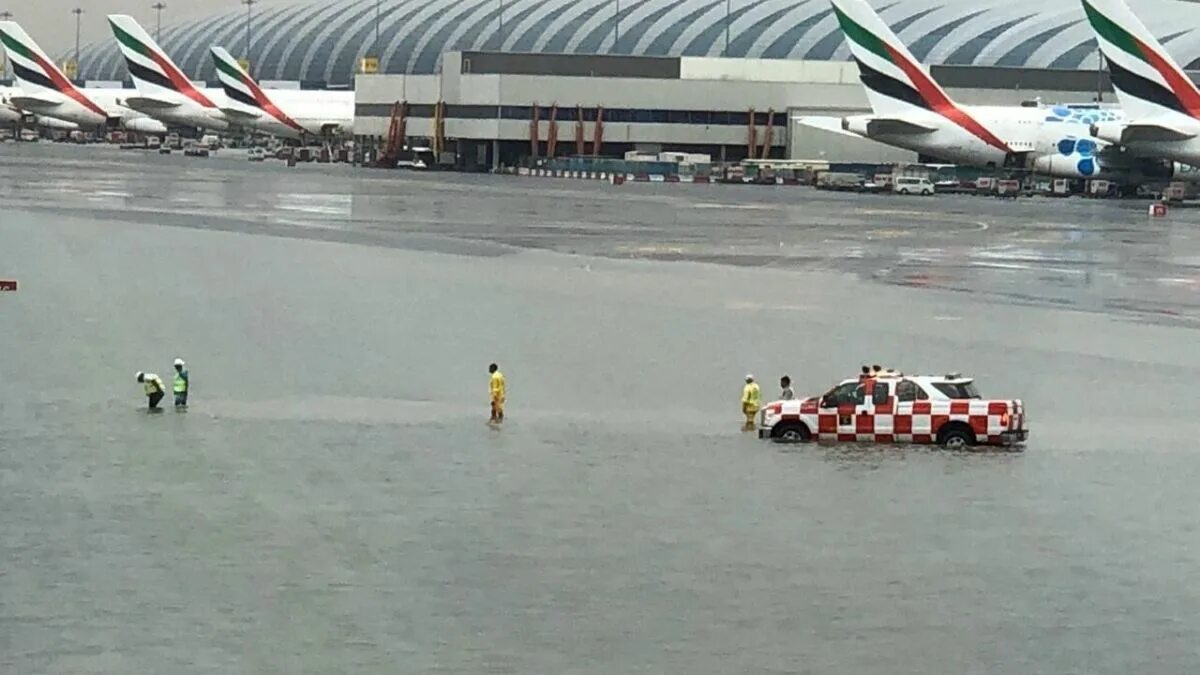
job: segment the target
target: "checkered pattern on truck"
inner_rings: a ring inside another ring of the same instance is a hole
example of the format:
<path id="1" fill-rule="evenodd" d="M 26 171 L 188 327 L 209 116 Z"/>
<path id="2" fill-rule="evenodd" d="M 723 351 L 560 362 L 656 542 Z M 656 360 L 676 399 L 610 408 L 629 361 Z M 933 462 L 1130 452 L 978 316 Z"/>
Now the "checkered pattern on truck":
<path id="1" fill-rule="evenodd" d="M 977 444 L 1001 444 L 1004 432 L 1024 430 L 1024 410 L 1021 401 L 962 400 L 898 402 L 893 398 L 880 405 L 843 405 L 836 409 L 819 407 L 819 397 L 803 400 L 784 401 L 767 404 L 764 421 L 771 429 L 780 424 L 801 422 L 806 425 L 814 440 L 849 442 L 908 443 L 935 443 L 946 424 L 958 422 L 965 424 L 974 433 Z"/>

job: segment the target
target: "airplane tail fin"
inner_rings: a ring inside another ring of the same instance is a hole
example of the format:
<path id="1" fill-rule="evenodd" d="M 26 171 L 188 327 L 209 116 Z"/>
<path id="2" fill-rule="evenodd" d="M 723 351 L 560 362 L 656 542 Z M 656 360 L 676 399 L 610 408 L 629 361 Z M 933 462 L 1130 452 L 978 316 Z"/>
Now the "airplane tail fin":
<path id="1" fill-rule="evenodd" d="M 1168 115 L 1172 112 L 1200 119 L 1200 91 L 1123 0 L 1082 0 L 1083 7 L 1108 65 L 1113 83 L 1126 113 L 1130 118 L 1142 118 Z"/>
<path id="2" fill-rule="evenodd" d="M 231 101 L 250 108 L 259 108 L 257 97 L 261 90 L 253 79 L 232 56 L 228 51 L 221 47 L 213 46 L 210 50 L 215 65 L 217 77 L 227 96 Z"/>
<path id="3" fill-rule="evenodd" d="M 872 8 L 863 0 L 831 0 L 834 12 L 860 70 L 860 79 L 865 87 L 874 113 L 881 115 L 891 115 L 912 112 L 913 107 L 935 111 L 940 108 L 953 107 L 953 103 L 943 89 L 931 78 L 926 70 Z"/>
<path id="4" fill-rule="evenodd" d="M 18 23 L 10 21 L 0 21 L 0 40 L 12 66 L 15 79 L 20 86 L 22 95 L 36 99 L 46 92 L 54 92 L 65 96 L 76 101 L 92 112 L 103 118 L 107 117 L 106 113 L 94 102 L 83 94 L 63 73 Z"/>
<path id="5" fill-rule="evenodd" d="M 191 82 L 135 19 L 126 15 L 108 15 L 109 23 L 134 83 L 139 92 L 148 97 L 161 97 L 165 94 L 178 94 L 192 100 L 206 108 L 216 108 L 215 104 Z"/>
<path id="6" fill-rule="evenodd" d="M 229 100 L 246 107 L 260 114 L 268 115 L 298 133 L 304 133 L 304 129 L 277 106 L 259 85 L 224 48 L 213 46 L 211 50 L 219 80 Z"/>
<path id="7" fill-rule="evenodd" d="M 991 146 L 1006 153 L 1012 153 L 1011 148 L 964 109 L 957 105 L 935 81 L 875 11 L 863 0 L 831 0 L 834 12 L 860 70 L 860 76 L 875 114 L 881 117 L 901 119 L 923 110 L 936 113 Z"/>

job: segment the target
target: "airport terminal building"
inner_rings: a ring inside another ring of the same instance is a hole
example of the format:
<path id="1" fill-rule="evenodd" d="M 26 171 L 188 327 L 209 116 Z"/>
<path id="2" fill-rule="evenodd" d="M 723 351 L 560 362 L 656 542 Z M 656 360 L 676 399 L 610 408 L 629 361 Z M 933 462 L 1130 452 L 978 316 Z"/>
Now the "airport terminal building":
<path id="1" fill-rule="evenodd" d="M 859 114 L 869 109 L 830 5 L 818 0 L 335 0 L 272 6 L 252 18 L 249 60 L 258 79 L 300 83 L 304 87 L 356 87 L 356 135 L 386 135 L 394 103 L 406 101 L 405 129 L 408 136 L 442 136 L 464 166 L 512 163 L 536 153 L 568 154 L 583 151 L 614 155 L 630 149 L 698 151 L 729 159 L 757 156 L 899 162 L 913 157 L 882 145 L 789 123 L 791 116 Z M 962 103 L 1014 104 L 1037 98 L 1047 102 L 1091 102 L 1100 94 L 1112 102 L 1106 77 L 1100 73 L 1096 42 L 1078 4 L 1020 0 L 990 6 L 974 0 L 893 0 L 873 3 L 917 58 L 933 65 L 934 76 Z M 246 13 L 233 10 L 163 28 L 162 46 L 197 80 L 216 81 L 208 50 L 214 43 L 245 53 Z M 1153 0 L 1138 5 L 1143 19 L 1178 61 L 1190 69 L 1200 67 L 1200 6 L 1173 0 Z M 124 64 L 113 44 L 99 43 L 82 50 L 81 76 L 94 80 L 125 79 Z M 378 57 L 379 74 L 356 74 L 364 57 Z"/>

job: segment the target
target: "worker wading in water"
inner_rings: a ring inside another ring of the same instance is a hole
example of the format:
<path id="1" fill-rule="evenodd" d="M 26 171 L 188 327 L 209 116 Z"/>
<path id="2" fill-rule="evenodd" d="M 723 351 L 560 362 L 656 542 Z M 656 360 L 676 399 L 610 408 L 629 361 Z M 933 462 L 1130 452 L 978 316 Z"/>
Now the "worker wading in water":
<path id="1" fill-rule="evenodd" d="M 489 421 L 493 424 L 501 424 L 504 420 L 504 409 L 506 398 L 506 385 L 504 376 L 499 370 L 497 364 L 493 363 L 489 365 L 490 381 L 489 385 L 491 416 Z"/>
<path id="2" fill-rule="evenodd" d="M 158 375 L 151 373 L 137 372 L 136 377 L 137 381 L 143 384 L 144 392 L 148 399 L 148 409 L 151 411 L 157 411 L 159 403 L 165 395 L 165 385 Z"/>
<path id="3" fill-rule="evenodd" d="M 760 407 L 761 394 L 759 385 L 755 381 L 753 375 L 747 374 L 745 380 L 746 383 L 743 390 L 742 399 L 742 411 L 745 417 L 745 422 L 743 427 L 743 431 L 753 431 L 755 428 L 755 419 Z"/>
<path id="4" fill-rule="evenodd" d="M 173 383 L 174 403 L 177 408 L 186 407 L 188 402 L 188 395 L 190 382 L 189 375 L 185 362 L 178 357 L 174 362 L 175 375 Z"/>
<path id="5" fill-rule="evenodd" d="M 785 375 L 781 377 L 780 382 L 781 391 L 780 398 L 782 400 L 795 400 L 795 394 L 791 382 L 790 376 Z"/>

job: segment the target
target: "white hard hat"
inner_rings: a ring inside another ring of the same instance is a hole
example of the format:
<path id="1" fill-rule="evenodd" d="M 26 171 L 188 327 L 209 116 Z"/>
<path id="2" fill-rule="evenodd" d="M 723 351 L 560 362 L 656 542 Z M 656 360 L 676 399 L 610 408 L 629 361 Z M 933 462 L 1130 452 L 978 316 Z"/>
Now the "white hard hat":
<path id="1" fill-rule="evenodd" d="M 747 374 L 745 377 L 746 381 L 752 381 L 754 380 L 754 376 L 751 374 Z"/>
<path id="2" fill-rule="evenodd" d="M 135 376 L 135 379 L 140 380 L 144 377 L 144 372 L 140 371 L 138 371 Z"/>
<path id="3" fill-rule="evenodd" d="M 185 365 L 185 364 L 184 360 L 180 358 L 176 358 L 174 362 L 175 367 L 176 366 L 181 366 Z"/>

